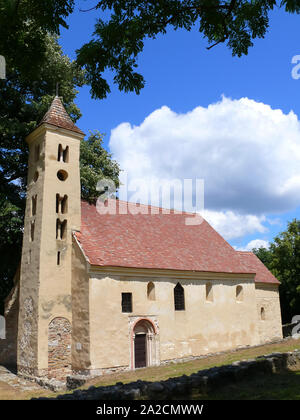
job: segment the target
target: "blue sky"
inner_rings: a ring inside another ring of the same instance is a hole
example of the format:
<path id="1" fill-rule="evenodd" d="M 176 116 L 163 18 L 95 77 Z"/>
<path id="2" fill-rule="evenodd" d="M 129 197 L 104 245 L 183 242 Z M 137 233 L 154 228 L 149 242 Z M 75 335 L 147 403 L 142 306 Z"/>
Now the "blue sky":
<path id="1" fill-rule="evenodd" d="M 163 124 L 170 120 L 171 116 L 167 111 L 159 111 L 155 118 L 146 119 L 155 111 L 166 107 L 175 114 L 175 127 L 181 116 L 193 115 L 192 119 L 195 125 L 195 108 L 201 107 L 204 120 L 211 126 L 216 125 L 211 130 L 217 137 L 220 118 L 214 119 L 207 110 L 210 104 L 222 104 L 215 109 L 216 116 L 225 107 L 228 120 L 242 97 L 255 101 L 254 107 L 249 103 L 252 121 L 260 121 L 259 102 L 271 107 L 270 111 L 265 108 L 266 115 L 275 115 L 271 110 L 280 109 L 285 117 L 292 110 L 298 118 L 300 114 L 300 80 L 292 79 L 291 72 L 294 65 L 291 61 L 293 56 L 300 54 L 300 16 L 288 14 L 280 10 L 275 10 L 271 16 L 269 32 L 264 39 L 255 41 L 248 55 L 240 58 L 232 57 L 230 50 L 224 45 L 219 45 L 208 51 L 206 42 L 196 28 L 190 32 L 169 30 L 168 34 L 157 39 L 146 41 L 144 51 L 139 58 L 139 70 L 146 80 L 146 86 L 139 95 L 132 93 L 126 94 L 118 91 L 117 87 L 111 85 L 112 93 L 104 100 L 92 100 L 88 87 L 81 88 L 76 101 L 83 115 L 77 125 L 86 132 L 96 129 L 105 134 L 105 147 L 113 152 L 115 157 L 126 163 L 126 145 L 133 147 L 142 143 L 140 133 L 151 127 L 151 132 L 157 132 L 156 137 L 163 131 Z M 215 215 L 208 219 L 233 246 L 245 249 L 250 241 L 260 239 L 268 242 L 279 232 L 285 229 L 287 220 L 300 217 L 300 201 L 292 200 L 290 196 L 282 194 L 282 199 L 287 203 L 281 211 L 277 193 L 274 206 L 270 205 L 272 197 L 268 197 L 268 203 L 264 203 L 263 188 L 254 189 L 251 200 L 247 201 L 241 192 L 240 201 L 246 200 L 242 210 L 235 205 L 230 209 L 227 203 L 222 210 L 222 203 L 210 198 L 211 211 L 222 212 L 222 217 Z M 264 134 L 266 138 L 266 148 L 257 147 L 257 160 L 253 159 L 245 166 L 240 164 L 235 141 L 229 144 L 225 156 L 231 151 L 233 164 L 239 164 L 239 172 L 235 172 L 231 175 L 240 178 L 240 185 L 233 184 L 237 194 L 243 190 L 243 183 L 249 187 L 253 169 L 255 173 L 253 180 L 256 186 L 260 182 L 257 165 L 260 165 L 261 185 L 265 185 L 264 176 L 271 177 L 269 167 L 273 160 L 278 167 L 278 173 L 274 178 L 274 182 L 280 182 L 280 173 L 285 171 L 293 157 L 289 155 L 282 162 L 273 152 L 278 147 L 281 155 L 285 155 L 284 142 L 284 127 L 294 126 L 288 134 L 293 140 L 293 147 L 298 147 L 298 125 L 288 118 L 281 118 L 278 129 L 282 136 L 272 143 L 269 138 L 277 129 L 277 125 Z M 80 12 L 79 7 L 85 8 L 87 3 L 78 1 L 76 11 L 68 20 L 70 26 L 69 30 L 62 30 L 60 42 L 65 53 L 75 59 L 75 50 L 90 39 L 99 12 L 92 11 L 87 13 Z M 244 225 L 246 216 L 256 217 L 257 228 L 241 229 L 239 234 L 231 235 L 227 232 L 234 223 Z M 151 140 L 159 148 L 162 143 L 162 155 L 168 160 L 167 147 L 172 148 L 172 138 L 161 138 L 159 144 L 150 136 L 147 152 L 151 160 Z M 233 218 L 226 224 L 223 219 L 231 210 L 243 217 Z M 216 171 L 226 171 L 227 160 L 222 166 L 222 160 L 218 160 Z M 294 168 L 294 173 L 281 176 L 286 182 L 289 177 L 297 178 Z M 199 169 L 204 165 L 204 154 L 198 157 Z M 234 117 L 226 129 L 235 131 Z M 254 135 L 253 128 L 244 123 L 245 129 L 251 131 L 250 141 Z M 222 95 L 229 99 L 227 108 L 222 103 Z M 188 118 L 184 118 L 184 127 L 189 133 Z M 252 141 L 250 150 L 253 156 L 256 146 Z M 153 162 L 153 170 L 159 173 L 158 165 Z M 211 187 L 210 193 L 220 194 L 217 189 Z M 270 158 L 268 161 L 267 148 L 268 143 L 270 148 Z M 292 161 L 292 167 L 297 168 L 297 161 Z M 209 153 L 205 155 L 206 164 L 210 157 Z M 200 136 L 199 142 L 208 140 Z M 232 181 L 228 180 L 228 187 L 230 190 Z M 292 194 L 297 197 L 297 188 Z M 257 212 L 253 200 L 257 202 Z M 175 135 L 175 142 L 180 142 Z M 180 176 L 185 176 L 181 169 Z M 263 134 L 260 141 L 264 142 Z M 122 123 L 128 123 L 127 128 Z M 225 135 L 222 131 L 220 138 Z M 260 154 L 264 153 L 264 160 Z"/>

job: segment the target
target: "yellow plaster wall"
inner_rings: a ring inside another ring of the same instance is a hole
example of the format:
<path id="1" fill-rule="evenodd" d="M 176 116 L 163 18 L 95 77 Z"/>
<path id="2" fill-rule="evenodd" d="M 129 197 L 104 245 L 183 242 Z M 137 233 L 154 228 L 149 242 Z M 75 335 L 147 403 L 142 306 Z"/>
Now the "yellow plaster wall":
<path id="1" fill-rule="evenodd" d="M 88 264 L 75 238 L 73 238 L 72 265 L 72 317 L 73 321 L 72 342 L 72 367 L 74 371 L 84 371 L 90 368 L 90 330 L 89 307 L 89 285 Z"/>
<path id="2" fill-rule="evenodd" d="M 261 283 L 256 285 L 256 293 L 257 309 L 258 327 L 260 342 L 263 343 L 283 338 L 282 337 L 281 312 L 280 308 L 279 293 L 277 285 L 270 285 Z M 261 310 L 262 306 L 265 310 L 265 318 L 263 321 L 261 318 Z"/>
<path id="3" fill-rule="evenodd" d="M 235 348 L 239 346 L 253 345 L 258 344 L 257 317 L 255 299 L 254 279 L 228 278 L 209 280 L 213 285 L 214 302 L 206 302 L 205 291 L 206 278 L 184 278 L 151 276 L 151 271 L 146 277 L 107 275 L 99 273 L 90 275 L 90 319 L 91 359 L 92 369 L 105 368 L 130 365 L 131 327 L 130 319 L 137 317 L 148 317 L 157 320 L 159 332 L 159 343 L 160 361 L 193 356 Z M 185 311 L 174 311 L 174 303 L 173 290 L 178 281 L 185 289 Z M 133 292 L 133 312 L 128 314 L 121 311 L 121 292 Z M 156 301 L 147 300 L 147 285 L 150 280 L 155 284 Z M 244 302 L 237 302 L 235 295 L 237 285 L 242 285 L 244 289 Z"/>

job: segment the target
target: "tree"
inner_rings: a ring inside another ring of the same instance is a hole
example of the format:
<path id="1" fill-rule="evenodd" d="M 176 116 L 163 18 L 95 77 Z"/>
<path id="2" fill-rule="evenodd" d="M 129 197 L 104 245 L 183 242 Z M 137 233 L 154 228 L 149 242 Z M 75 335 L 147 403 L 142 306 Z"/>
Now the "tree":
<path id="1" fill-rule="evenodd" d="M 284 323 L 291 322 L 292 316 L 300 314 L 300 220 L 293 219 L 293 221 L 288 223 L 287 230 L 281 233 L 274 238 L 274 242 L 270 246 L 270 251 L 272 255 L 271 270 L 281 283 L 280 288 L 280 295 L 283 321 Z"/>
<path id="2" fill-rule="evenodd" d="M 39 73 L 39 65 L 43 63 L 46 54 L 48 41 L 46 36 L 47 32 L 59 35 L 60 26 L 68 28 L 65 19 L 73 10 L 74 6 L 74 0 L 46 0 L 42 1 L 32 0 L 0 0 L 0 54 L 5 57 L 8 69 L 11 71 L 17 71 L 20 77 L 30 74 L 33 80 L 37 80 Z"/>
<path id="3" fill-rule="evenodd" d="M 272 254 L 270 250 L 264 247 L 259 247 L 261 248 L 253 248 L 252 251 L 263 263 L 268 269 L 271 269 L 272 258 Z"/>
<path id="4" fill-rule="evenodd" d="M 97 131 L 91 132 L 87 140 L 81 143 L 80 154 L 80 166 L 81 188 L 81 197 L 88 201 L 94 201 L 98 197 L 100 193 L 97 189 L 97 184 L 100 179 L 104 178 L 108 178 L 113 181 L 117 189 L 119 186 L 119 175 L 120 169 L 118 163 L 112 159 L 112 155 L 105 150 L 102 145 L 103 143 L 103 135 Z"/>
<path id="5" fill-rule="evenodd" d="M 275 6 L 284 7 L 287 12 L 294 13 L 300 13 L 300 0 L 149 0 L 102 0 L 92 8 L 104 12 L 110 12 L 108 21 L 98 18 L 92 40 L 80 48 L 77 52 L 77 62 L 86 69 L 87 80 L 91 87 L 92 96 L 96 98 L 105 98 L 110 91 L 110 87 L 103 74 L 106 69 L 112 70 L 115 74 L 114 81 L 120 90 L 127 92 L 132 91 L 139 93 L 146 83 L 143 76 L 136 72 L 137 64 L 137 58 L 144 48 L 144 41 L 148 38 L 154 39 L 160 34 L 165 34 L 171 26 L 174 30 L 181 28 L 190 31 L 194 26 L 198 26 L 200 32 L 209 43 L 209 49 L 220 43 L 226 43 L 233 55 L 240 56 L 247 53 L 255 38 L 264 38 L 269 25 L 269 13 Z"/>
<path id="6" fill-rule="evenodd" d="M 283 323 L 289 323 L 294 315 L 300 314 L 300 220 L 294 219 L 293 221 L 288 223 L 287 230 L 280 233 L 279 235 L 275 237 L 268 250 L 264 248 L 252 250 L 270 270 L 281 283 L 279 287 L 282 318 Z"/>
<path id="7" fill-rule="evenodd" d="M 0 313 L 3 312 L 3 300 L 11 289 L 13 277 L 19 264 L 22 244 L 22 235 L 25 201 L 27 174 L 28 149 L 25 139 L 26 135 L 33 131 L 48 109 L 54 96 L 56 82 L 59 82 L 59 92 L 63 99 L 64 104 L 74 123 L 81 116 L 80 111 L 74 102 L 77 93 L 76 86 L 82 86 L 84 82 L 84 72 L 62 52 L 56 37 L 47 33 L 44 38 L 46 51 L 42 53 L 43 58 L 37 61 L 38 70 L 34 76 L 20 64 L 18 68 L 9 66 L 6 80 L 0 80 Z M 103 148 L 99 139 L 89 140 L 83 146 L 82 164 L 83 172 L 87 175 L 81 180 L 85 199 L 89 196 L 95 186 L 97 176 L 112 174 L 116 181 L 118 174 L 118 165 L 110 160 L 110 156 Z M 99 152 L 99 158 L 93 155 Z M 10 56 L 6 59 L 10 63 Z"/>
<path id="8" fill-rule="evenodd" d="M 93 8 L 110 17 L 106 20 L 98 18 L 92 40 L 78 49 L 77 63 L 86 70 L 86 80 L 91 86 L 92 97 L 104 99 L 110 91 L 110 87 L 103 75 L 106 68 L 115 72 L 114 81 L 123 92 L 134 91 L 138 94 L 145 84 L 143 76 L 136 71 L 138 54 L 144 49 L 144 41 L 148 38 L 154 39 L 160 34 L 165 34 L 169 28 L 190 30 L 197 25 L 200 32 L 208 42 L 208 49 L 225 42 L 234 55 L 240 56 L 247 53 L 255 38 L 263 38 L 269 26 L 269 14 L 276 7 L 284 7 L 287 12 L 300 14 L 300 0 L 295 0 L 100 0 Z M 0 51 L 2 56 L 9 57 L 8 68 L 21 67 L 35 77 L 38 70 L 36 65 L 42 62 L 46 49 L 45 32 L 59 34 L 60 26 L 67 28 L 66 19 L 74 10 L 75 0 L 0 0 Z M 14 57 L 10 54 L 14 50 Z"/>
<path id="9" fill-rule="evenodd" d="M 52 100 L 56 82 L 60 81 L 60 92 L 63 96 L 65 106 L 75 122 L 80 116 L 80 111 L 73 102 L 77 93 L 75 86 L 81 86 L 84 82 L 84 75 L 82 70 L 78 68 L 75 62 L 71 62 L 67 57 L 63 55 L 56 36 L 52 36 L 46 33 L 44 39 L 45 51 L 41 52 L 41 56 L 36 59 L 36 69 L 34 73 L 29 72 L 27 65 L 23 66 L 22 62 L 14 64 L 14 53 L 13 49 L 6 57 L 7 65 L 6 80 L 0 80 L 0 217 L 1 221 L 0 230 L 0 302 L 6 296 L 11 286 L 12 278 L 19 262 L 22 242 L 22 232 L 25 201 L 27 171 L 28 149 L 25 138 L 37 125 L 49 107 Z"/>

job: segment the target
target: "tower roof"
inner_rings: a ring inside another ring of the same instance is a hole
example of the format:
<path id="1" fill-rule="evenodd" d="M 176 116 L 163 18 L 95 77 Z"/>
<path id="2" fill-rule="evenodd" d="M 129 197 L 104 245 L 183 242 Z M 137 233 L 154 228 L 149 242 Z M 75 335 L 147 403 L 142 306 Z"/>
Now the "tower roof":
<path id="1" fill-rule="evenodd" d="M 57 95 L 53 100 L 49 109 L 45 115 L 39 125 L 45 123 L 49 124 L 84 135 L 84 133 L 74 124 L 69 115 L 66 111 L 59 97 Z"/>

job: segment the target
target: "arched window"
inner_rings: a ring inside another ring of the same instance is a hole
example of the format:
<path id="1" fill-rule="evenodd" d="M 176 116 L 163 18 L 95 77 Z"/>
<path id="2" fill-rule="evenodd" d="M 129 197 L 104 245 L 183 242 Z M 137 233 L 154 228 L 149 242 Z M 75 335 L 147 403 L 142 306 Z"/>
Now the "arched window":
<path id="1" fill-rule="evenodd" d="M 262 306 L 260 312 L 261 320 L 265 320 L 266 319 L 265 316 L 265 308 L 263 307 Z"/>
<path id="2" fill-rule="evenodd" d="M 236 300 L 240 302 L 243 301 L 243 287 L 239 285 L 236 288 Z"/>
<path id="3" fill-rule="evenodd" d="M 153 282 L 149 282 L 147 286 L 147 296 L 148 300 L 155 300 L 155 286 Z"/>
<path id="4" fill-rule="evenodd" d="M 66 238 L 67 224 L 67 220 L 62 221 L 59 219 L 57 219 L 56 224 L 56 239 L 62 240 Z"/>
<path id="5" fill-rule="evenodd" d="M 174 289 L 174 302 L 175 310 L 185 310 L 185 306 L 184 291 L 183 287 L 179 284 L 178 282 Z"/>
<path id="6" fill-rule="evenodd" d="M 211 302 L 213 302 L 213 290 L 212 285 L 211 283 L 207 283 L 206 286 L 206 301 Z"/>
<path id="7" fill-rule="evenodd" d="M 66 164 L 69 160 L 69 146 L 66 146 L 64 149 L 61 144 L 59 144 L 58 149 L 58 159 L 56 159 L 60 162 L 66 162 Z"/>
<path id="8" fill-rule="evenodd" d="M 61 196 L 58 194 L 56 194 L 56 213 L 59 213 L 66 214 L 68 210 L 68 197 L 67 195 Z"/>

